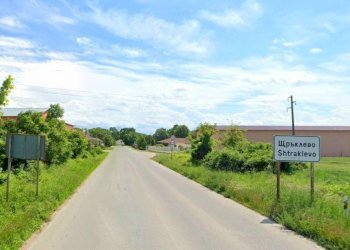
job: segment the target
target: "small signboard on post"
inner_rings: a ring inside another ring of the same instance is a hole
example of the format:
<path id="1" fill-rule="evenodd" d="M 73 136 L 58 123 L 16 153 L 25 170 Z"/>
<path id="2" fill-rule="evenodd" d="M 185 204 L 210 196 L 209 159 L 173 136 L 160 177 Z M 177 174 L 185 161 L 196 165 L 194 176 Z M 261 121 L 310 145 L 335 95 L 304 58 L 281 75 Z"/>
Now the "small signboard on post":
<path id="1" fill-rule="evenodd" d="M 6 199 L 8 202 L 9 196 L 10 175 L 11 169 L 11 163 L 12 159 L 35 160 L 37 161 L 36 168 L 37 172 L 36 179 L 36 196 L 38 196 L 39 184 L 39 160 L 45 160 L 45 136 L 41 135 L 12 134 L 8 134 L 6 142 L 6 155 L 8 159 L 8 172 L 6 194 Z"/>
<path id="2" fill-rule="evenodd" d="M 276 197 L 279 202 L 280 196 L 280 162 L 311 162 L 310 175 L 311 197 L 311 203 L 314 199 L 314 162 L 319 162 L 321 154 L 320 147 L 320 136 L 306 136 L 284 135 L 275 135 L 273 142 L 273 158 L 276 163 L 277 161 L 277 168 L 276 172 L 277 180 L 277 188 Z"/>
<path id="3" fill-rule="evenodd" d="M 274 160 L 277 162 L 320 162 L 320 137 L 316 136 L 301 136 L 279 135 L 274 135 Z"/>

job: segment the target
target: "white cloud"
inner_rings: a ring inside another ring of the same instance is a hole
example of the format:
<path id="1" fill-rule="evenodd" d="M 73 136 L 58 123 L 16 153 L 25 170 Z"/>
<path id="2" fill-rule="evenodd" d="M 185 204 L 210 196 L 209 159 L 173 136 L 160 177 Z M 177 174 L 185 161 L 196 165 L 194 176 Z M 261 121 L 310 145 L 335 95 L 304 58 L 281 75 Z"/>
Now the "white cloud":
<path id="1" fill-rule="evenodd" d="M 312 48 L 311 50 L 310 48 L 310 53 L 313 54 L 319 54 L 323 52 L 323 49 L 319 48 Z"/>
<path id="2" fill-rule="evenodd" d="M 127 47 L 120 46 L 119 44 L 115 44 L 111 46 L 109 45 L 101 45 L 96 42 L 92 41 L 90 38 L 84 37 L 78 37 L 77 36 L 76 41 L 79 45 L 85 49 L 85 53 L 88 54 L 97 54 L 106 56 L 121 55 L 131 58 L 135 58 L 140 57 L 145 55 L 146 53 L 140 49 L 137 48 Z"/>
<path id="3" fill-rule="evenodd" d="M 49 15 L 49 19 L 51 23 L 56 24 L 62 24 L 71 25 L 75 24 L 75 23 L 74 19 L 70 18 L 69 17 L 58 14 L 53 13 Z"/>
<path id="4" fill-rule="evenodd" d="M 287 97 L 293 94 L 298 104 L 296 108 L 296 124 L 330 125 L 350 123 L 350 116 L 340 116 L 336 111 L 349 106 L 350 90 L 348 86 L 349 78 L 330 71 L 310 69 L 304 66 L 287 66 L 280 60 L 272 57 L 247 59 L 228 66 L 177 62 L 159 64 L 135 61 L 107 60 L 103 63 L 95 63 L 80 60 L 70 53 L 60 53 L 52 51 L 41 51 L 38 56 L 45 58 L 39 61 L 29 60 L 20 60 L 15 57 L 0 57 L 0 66 L 3 70 L 0 75 L 2 79 L 8 74 L 14 74 L 16 88 L 10 96 L 10 107 L 46 107 L 53 103 L 60 103 L 66 111 L 65 118 L 68 122 L 84 127 L 105 126 L 133 126 L 144 132 L 153 132 L 158 127 L 169 127 L 175 123 L 187 124 L 192 128 L 204 121 L 220 124 L 290 124 L 290 114 L 286 113 Z M 94 43 L 90 38 L 79 37 L 76 41 L 82 44 Z M 345 55 L 336 63 L 349 65 Z"/>
<path id="5" fill-rule="evenodd" d="M 11 28 L 21 28 L 25 27 L 24 24 L 21 23 L 16 17 L 10 16 L 2 16 L 4 17 L 0 17 L 0 26 L 3 26 Z"/>
<path id="6" fill-rule="evenodd" d="M 33 44 L 29 41 L 28 40 L 14 37 L 2 36 L 0 36 L 0 47 L 13 48 L 19 48 L 24 49 L 33 48 Z"/>
<path id="7" fill-rule="evenodd" d="M 140 14 L 131 15 L 126 11 L 114 9 L 110 9 L 105 11 L 91 6 L 93 12 L 88 14 L 86 18 L 90 19 L 94 22 L 117 36 L 127 39 L 146 41 L 155 48 L 164 50 L 169 53 L 176 53 L 184 55 L 189 55 L 193 56 L 193 54 L 202 55 L 208 53 L 209 45 L 208 39 L 206 39 L 205 35 L 198 22 L 194 20 L 186 20 L 179 24 L 170 22 L 150 15 Z"/>
<path id="8" fill-rule="evenodd" d="M 227 9 L 220 13 L 214 13 L 210 11 L 201 11 L 200 16 L 201 18 L 212 22 L 220 26 L 226 27 L 239 28 L 246 27 L 250 25 L 254 21 L 262 14 L 262 7 L 258 2 L 254 1 L 247 1 L 238 9 Z"/>

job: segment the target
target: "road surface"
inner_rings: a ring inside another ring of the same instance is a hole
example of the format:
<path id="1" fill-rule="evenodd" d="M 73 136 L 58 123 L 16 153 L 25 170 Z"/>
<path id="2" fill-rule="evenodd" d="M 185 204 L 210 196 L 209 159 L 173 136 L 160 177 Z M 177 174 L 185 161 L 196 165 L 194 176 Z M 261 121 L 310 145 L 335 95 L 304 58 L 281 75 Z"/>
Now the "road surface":
<path id="1" fill-rule="evenodd" d="M 265 217 L 215 193 L 192 181 L 150 160 L 150 154 L 136 151 L 126 147 L 116 147 L 102 164 L 73 196 L 55 215 L 52 220 L 44 229 L 25 244 L 24 249 L 60 249 L 64 250 L 75 249 L 163 249 L 270 249 L 321 249 L 315 243 L 282 228 Z"/>

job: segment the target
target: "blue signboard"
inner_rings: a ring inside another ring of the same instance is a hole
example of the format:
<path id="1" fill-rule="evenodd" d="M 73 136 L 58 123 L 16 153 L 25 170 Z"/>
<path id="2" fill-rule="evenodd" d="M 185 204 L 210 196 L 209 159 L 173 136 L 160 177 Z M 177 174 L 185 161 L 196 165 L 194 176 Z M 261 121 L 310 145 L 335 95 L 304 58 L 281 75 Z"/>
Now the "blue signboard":
<path id="1" fill-rule="evenodd" d="M 7 136 L 6 147 L 6 156 L 9 157 L 9 156 L 13 159 L 34 160 L 38 160 L 38 152 L 39 154 L 39 160 L 45 160 L 45 136 L 39 135 L 32 135 L 16 134 L 12 134 Z"/>

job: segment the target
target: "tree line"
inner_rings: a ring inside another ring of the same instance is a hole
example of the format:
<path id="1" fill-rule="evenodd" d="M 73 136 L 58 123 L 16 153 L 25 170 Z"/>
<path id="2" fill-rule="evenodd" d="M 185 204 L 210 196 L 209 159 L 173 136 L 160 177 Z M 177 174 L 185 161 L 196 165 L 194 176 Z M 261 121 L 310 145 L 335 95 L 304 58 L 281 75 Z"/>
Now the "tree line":
<path id="1" fill-rule="evenodd" d="M 144 150 L 149 145 L 154 145 L 158 142 L 162 140 L 166 139 L 173 135 L 178 138 L 185 138 L 189 136 L 190 132 L 189 128 L 185 125 L 181 125 L 175 124 L 172 128 L 168 129 L 164 128 L 158 128 L 153 135 L 146 134 L 137 132 L 135 128 L 123 128 L 119 130 L 115 127 L 112 127 L 108 129 L 102 128 L 97 128 L 89 129 L 88 131 L 90 135 L 95 137 L 101 139 L 106 146 L 110 146 L 114 145 L 118 140 L 122 141 L 125 145 L 132 146 L 139 149 Z"/>

